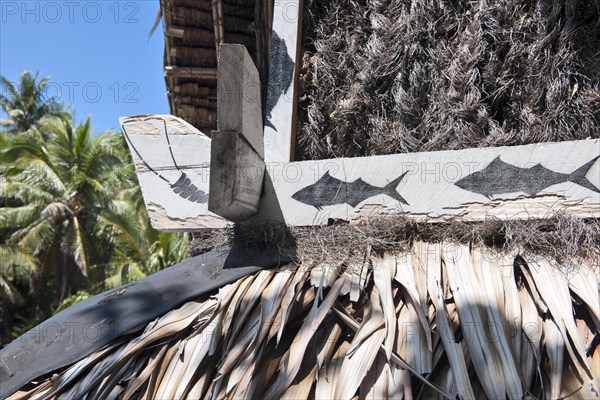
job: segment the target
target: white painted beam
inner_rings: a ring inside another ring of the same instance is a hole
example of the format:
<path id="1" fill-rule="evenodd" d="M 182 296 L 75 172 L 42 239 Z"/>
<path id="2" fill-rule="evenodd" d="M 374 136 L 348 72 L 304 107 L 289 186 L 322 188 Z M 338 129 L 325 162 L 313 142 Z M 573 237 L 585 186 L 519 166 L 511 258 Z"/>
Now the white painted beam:
<path id="1" fill-rule="evenodd" d="M 451 220 L 474 221 L 492 217 L 502 219 L 546 218 L 556 212 L 565 211 L 575 216 L 600 218 L 600 139 L 553 143 L 542 143 L 523 146 L 488 148 L 295 162 L 271 162 L 266 164 L 264 187 L 257 212 L 249 221 L 279 220 L 293 226 L 322 225 L 333 219 L 355 221 L 363 218 L 399 215 L 430 222 Z M 210 139 L 180 119 L 170 116 L 135 116 L 121 119 L 136 166 L 138 177 L 153 226 L 160 230 L 179 231 L 224 227 L 228 224 L 227 220 L 208 211 L 207 203 L 199 196 L 209 192 Z M 260 180 L 256 159 L 251 158 L 251 147 L 239 134 L 231 139 L 227 149 L 247 146 L 246 151 L 238 150 L 231 152 L 248 158 L 229 159 L 221 172 L 244 182 L 242 178 Z M 174 166 L 164 132 L 165 123 L 170 139 L 172 152 L 178 166 Z M 179 183 L 183 173 L 190 178 L 189 183 Z M 256 198 L 257 192 L 252 188 L 243 190 Z M 199 195 L 198 199 L 190 198 L 193 192 Z M 177 190 L 188 187 L 190 193 Z M 160 173 L 168 182 L 159 177 Z"/>
<path id="2" fill-rule="evenodd" d="M 297 96 L 297 82 L 299 55 L 299 48 L 302 26 L 302 0 L 282 0 L 274 2 L 271 44 L 271 57 L 267 93 L 264 135 L 265 141 L 265 162 L 287 162 L 293 160 L 293 155 L 295 135 Z"/>
<path id="3" fill-rule="evenodd" d="M 480 220 L 491 217 L 506 219 L 544 218 L 557 211 L 567 211 L 579 217 L 600 217 L 600 140 L 585 140 L 556 143 L 544 143 L 513 147 L 481 148 L 453 151 L 446 151 L 283 163 L 267 163 L 267 183 L 259 212 L 251 220 L 256 221 L 275 219 L 294 226 L 327 224 L 329 219 L 339 219 L 349 221 L 376 216 L 403 215 L 420 220 L 437 221 L 456 219 L 467 221 Z"/>
<path id="4" fill-rule="evenodd" d="M 210 155 L 211 139 L 180 118 L 169 115 L 140 115 L 120 118 L 120 122 L 133 158 L 138 178 L 148 213 L 153 227 L 162 231 L 188 231 L 226 227 L 230 223 L 225 219 L 208 211 L 208 196 L 210 169 Z"/>

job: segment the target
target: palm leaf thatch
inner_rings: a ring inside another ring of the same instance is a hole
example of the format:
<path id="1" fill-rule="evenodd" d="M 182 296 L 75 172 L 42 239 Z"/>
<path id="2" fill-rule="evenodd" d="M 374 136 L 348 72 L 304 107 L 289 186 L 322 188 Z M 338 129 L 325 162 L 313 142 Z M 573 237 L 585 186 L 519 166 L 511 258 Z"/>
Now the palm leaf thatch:
<path id="1" fill-rule="evenodd" d="M 64 370 L 40 380 L 12 395 L 10 399 L 92 398 L 133 399 L 263 398 L 267 399 L 330 398 L 342 399 L 413 398 L 596 398 L 600 387 L 600 310 L 598 267 L 580 260 L 578 265 L 559 264 L 555 259 L 538 256 L 529 251 L 497 252 L 490 247 L 444 242 L 433 243 L 415 242 L 407 252 L 369 253 L 362 262 L 339 264 L 291 264 L 276 270 L 262 270 L 223 287 L 211 295 L 195 299 L 140 327 L 137 332 L 119 339 Z"/>
<path id="2" fill-rule="evenodd" d="M 579 220 L 558 215 L 546 220 L 432 224 L 390 219 L 354 225 L 336 225 L 305 231 L 288 229 L 267 234 L 236 232 L 239 241 L 278 246 L 297 262 L 275 270 L 261 270 L 176 307 L 66 367 L 39 377 L 8 398 L 13 399 L 109 399 L 334 398 L 339 399 L 422 398 L 600 398 L 600 314 L 598 250 L 599 220 Z M 519 144 L 599 137 L 599 7 L 595 1 L 459 1 L 351 0 L 305 1 L 302 63 L 300 67 L 297 158 L 310 159 Z M 265 54 L 271 2 L 239 0 L 162 2 L 161 7 L 166 36 L 165 67 L 171 111 L 201 129 L 208 130 L 216 124 L 216 57 L 218 42 L 244 43 L 259 65 Z M 228 233 L 197 234 L 189 249 L 196 255 L 226 242 Z"/>
<path id="3" fill-rule="evenodd" d="M 600 137 L 600 61 L 600 8 L 596 0 L 567 1 L 525 0 L 475 1 L 345 0 L 323 1 L 305 0 L 303 56 L 300 86 L 299 130 L 296 154 L 303 159 L 314 159 L 524 144 Z"/>

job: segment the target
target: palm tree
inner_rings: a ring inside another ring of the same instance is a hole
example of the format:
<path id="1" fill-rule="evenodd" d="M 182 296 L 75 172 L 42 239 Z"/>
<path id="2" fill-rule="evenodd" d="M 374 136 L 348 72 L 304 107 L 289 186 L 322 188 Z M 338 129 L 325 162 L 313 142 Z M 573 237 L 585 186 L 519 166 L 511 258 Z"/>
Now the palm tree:
<path id="1" fill-rule="evenodd" d="M 63 105 L 51 98 L 47 98 L 47 92 L 50 77 L 45 77 L 38 81 L 39 72 L 33 75 L 27 69 L 21 73 L 19 83 L 15 85 L 4 77 L 0 77 L 0 82 L 3 88 L 2 93 L 0 93 L 0 105 L 3 111 L 7 114 L 8 118 L 1 121 L 6 130 L 14 134 L 25 131 L 35 126 L 38 126 L 43 117 L 50 116 L 62 116 L 68 114 L 64 110 Z"/>
<path id="2" fill-rule="evenodd" d="M 6 244 L 38 258 L 42 275 L 48 274 L 50 267 L 54 266 L 54 275 L 57 281 L 57 301 L 62 301 L 71 291 L 73 273 L 77 271 L 83 276 L 87 276 L 91 266 L 109 258 L 110 254 L 106 251 L 93 227 L 107 202 L 120 186 L 115 176 L 123 160 L 118 150 L 111 146 L 111 135 L 103 134 L 93 139 L 89 117 L 84 124 L 74 128 L 70 120 L 65 117 L 54 117 L 41 122 L 41 130 L 52 137 L 51 141 L 45 142 L 35 129 L 11 139 L 0 154 L 0 159 L 6 164 L 3 173 L 7 179 L 1 186 L 4 206 L 0 208 L 0 229 L 10 231 Z M 5 252 L 9 253 L 9 247 L 4 246 Z"/>
<path id="3" fill-rule="evenodd" d="M 106 289 L 113 288 L 142 278 L 176 263 L 182 260 L 187 253 L 188 245 L 187 235 L 159 232 L 153 229 L 144 207 L 136 207 L 136 203 L 119 195 L 115 200 L 111 202 L 101 217 L 106 234 L 113 246 L 114 253 L 107 269 L 107 277 L 104 282 Z"/>
<path id="4" fill-rule="evenodd" d="M 77 289 L 82 289 L 88 293 L 96 293 L 143 277 L 180 261 L 187 253 L 187 236 L 180 234 L 160 233 L 152 229 L 143 201 L 133 165 L 122 136 L 108 133 L 93 137 L 90 120 L 76 127 L 67 116 L 45 118 L 26 132 L 13 137 L 1 136 L 0 165 L 0 237 L 0 256 L 6 262 L 0 269 L 0 292 L 15 305 L 23 304 L 23 297 L 14 283 L 25 282 L 35 294 L 33 301 L 38 317 L 47 316 L 53 307 L 62 303 Z"/>

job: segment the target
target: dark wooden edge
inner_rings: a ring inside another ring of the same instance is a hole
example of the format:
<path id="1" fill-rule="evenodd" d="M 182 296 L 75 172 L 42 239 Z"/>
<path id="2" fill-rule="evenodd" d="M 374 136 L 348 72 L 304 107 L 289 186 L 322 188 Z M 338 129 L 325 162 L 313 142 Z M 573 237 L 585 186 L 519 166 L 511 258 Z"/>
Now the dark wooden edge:
<path id="1" fill-rule="evenodd" d="M 190 300 L 215 291 L 219 288 L 264 268 L 273 268 L 287 261 L 271 250 L 240 250 L 220 249 L 191 258 L 139 281 L 95 296 L 71 307 L 50 318 L 7 345 L 0 352 L 0 398 L 5 398 L 36 378 L 75 363 L 137 327 L 154 319 Z"/>

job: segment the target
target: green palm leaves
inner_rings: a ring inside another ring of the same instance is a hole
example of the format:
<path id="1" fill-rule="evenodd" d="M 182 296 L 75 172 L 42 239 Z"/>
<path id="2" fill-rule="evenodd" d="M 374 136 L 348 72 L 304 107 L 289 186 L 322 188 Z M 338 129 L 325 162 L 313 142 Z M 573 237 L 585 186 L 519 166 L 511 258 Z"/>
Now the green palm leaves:
<path id="1" fill-rule="evenodd" d="M 76 291 L 82 290 L 92 293 L 135 280 L 180 261 L 187 252 L 187 238 L 183 235 L 155 232 L 150 225 L 132 163 L 122 136 L 109 132 L 94 136 L 90 119 L 77 126 L 71 117 L 55 104 L 44 100 L 43 94 L 48 78 L 37 81 L 37 77 L 24 71 L 19 88 L 2 78 L 8 95 L 0 97 L 0 102 L 10 119 L 6 124 L 10 128 L 0 136 L 0 256 L 2 260 L 0 271 L 0 291 L 9 301 L 10 307 L 33 302 L 40 318 L 47 316 L 51 310 Z"/>
<path id="2" fill-rule="evenodd" d="M 14 134 L 25 131 L 37 125 L 42 118 L 49 115 L 59 116 L 67 114 L 61 105 L 48 96 L 48 91 L 50 78 L 46 77 L 38 81 L 39 72 L 34 75 L 28 71 L 22 71 L 19 82 L 15 83 L 9 81 L 4 77 L 0 77 L 0 83 L 3 88 L 2 93 L 0 93 L 0 105 L 7 114 L 8 118 L 2 120 L 2 125 L 10 132 Z"/>

